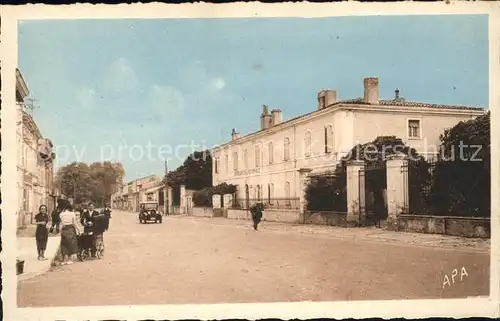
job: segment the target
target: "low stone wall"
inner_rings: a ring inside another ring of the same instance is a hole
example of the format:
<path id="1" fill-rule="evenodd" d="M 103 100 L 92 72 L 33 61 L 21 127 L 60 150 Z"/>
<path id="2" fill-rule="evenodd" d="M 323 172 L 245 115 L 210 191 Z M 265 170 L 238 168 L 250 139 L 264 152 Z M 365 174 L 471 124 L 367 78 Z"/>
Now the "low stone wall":
<path id="1" fill-rule="evenodd" d="M 347 223 L 346 216 L 347 218 L 347 213 L 336 212 L 322 211 L 308 211 L 305 215 L 305 223 L 308 224 L 322 225 L 335 226 L 346 227 Z"/>
<path id="2" fill-rule="evenodd" d="M 490 218 L 484 218 L 461 217 L 447 216 L 439 216 L 417 215 L 403 214 L 398 217 L 398 231 L 425 233 L 467 237 L 484 238 L 490 238 Z"/>
<path id="3" fill-rule="evenodd" d="M 250 220 L 251 218 L 251 214 L 249 210 L 235 209 L 228 209 L 227 212 L 227 218 L 232 219 L 237 219 Z"/>
<path id="4" fill-rule="evenodd" d="M 266 221 L 278 222 L 293 223 L 297 224 L 302 223 L 302 216 L 298 210 L 276 209 L 266 209 L 263 214 L 263 220 Z"/>
<path id="5" fill-rule="evenodd" d="M 292 223 L 298 224 L 302 222 L 301 216 L 298 210 L 274 209 L 266 209 L 263 213 L 262 221 L 266 221 Z M 227 218 L 234 219 L 240 219 L 251 220 L 251 213 L 249 210 L 237 209 L 227 209 Z"/>
<path id="6" fill-rule="evenodd" d="M 228 210 L 224 208 L 214 208 L 213 211 L 213 217 L 223 217 L 227 218 L 228 216 Z"/>
<path id="7" fill-rule="evenodd" d="M 213 208 L 211 207 L 193 207 L 192 210 L 192 214 L 193 216 L 202 217 L 212 217 L 213 215 Z"/>

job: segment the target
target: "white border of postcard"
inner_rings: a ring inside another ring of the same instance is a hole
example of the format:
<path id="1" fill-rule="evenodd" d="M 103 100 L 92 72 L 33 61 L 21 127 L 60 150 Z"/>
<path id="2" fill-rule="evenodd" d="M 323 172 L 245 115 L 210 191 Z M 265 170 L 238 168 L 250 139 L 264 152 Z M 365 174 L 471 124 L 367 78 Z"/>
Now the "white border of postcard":
<path id="1" fill-rule="evenodd" d="M 261 318 L 304 319 L 325 317 L 334 318 L 396 317 L 419 318 L 435 316 L 454 317 L 487 316 L 499 316 L 500 264 L 499 178 L 500 161 L 499 157 L 500 135 L 499 117 L 500 89 L 499 77 L 500 73 L 500 2 L 471 2 L 453 1 L 449 3 L 402 2 L 394 3 L 361 3 L 353 2 L 320 4 L 302 3 L 263 4 L 259 3 L 207 4 L 202 3 L 175 5 L 164 4 L 102 5 L 78 4 L 63 6 L 29 5 L 23 6 L 1 6 L 1 42 L 0 46 L 2 81 L 2 114 L 1 120 L 2 142 L 2 181 L 3 247 L 2 259 L 4 316 L 6 320 L 107 319 L 220 319 L 238 318 L 255 319 Z M 25 19 L 76 19 L 80 18 L 109 19 L 136 18 L 140 19 L 157 18 L 250 17 L 317 17 L 359 15 L 383 15 L 470 14 L 489 14 L 490 66 L 489 107 L 492 112 L 492 193 L 490 297 L 458 299 L 376 301 L 275 303 L 190 305 L 134 306 L 73 307 L 51 308 L 17 308 L 17 279 L 15 271 L 16 241 L 15 207 L 17 195 L 13 187 L 16 183 L 15 170 L 16 166 L 15 103 L 15 68 L 17 64 L 17 21 Z"/>

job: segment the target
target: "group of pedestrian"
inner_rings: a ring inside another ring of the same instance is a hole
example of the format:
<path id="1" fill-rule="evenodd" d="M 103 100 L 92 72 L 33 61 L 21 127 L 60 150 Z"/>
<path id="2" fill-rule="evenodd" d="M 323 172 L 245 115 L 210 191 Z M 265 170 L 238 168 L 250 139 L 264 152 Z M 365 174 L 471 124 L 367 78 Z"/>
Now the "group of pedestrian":
<path id="1" fill-rule="evenodd" d="M 79 250 L 78 236 L 82 234 L 77 219 L 76 214 L 73 210 L 72 204 L 67 200 L 60 199 L 56 208 L 51 215 L 51 222 L 50 233 L 53 233 L 55 228 L 56 233 L 61 233 L 60 248 L 63 260 L 62 265 L 73 264 L 72 258 Z M 90 246 L 93 258 L 99 249 L 102 253 L 104 249 L 103 233 L 109 229 L 109 220 L 111 217 L 111 211 L 109 206 L 105 206 L 104 210 L 100 212 L 96 211 L 94 203 L 90 203 L 87 208 L 82 211 L 80 215 L 80 223 L 84 228 L 83 234 L 92 235 Z M 38 254 L 38 260 L 46 260 L 45 253 L 48 241 L 49 230 L 47 228 L 49 221 L 48 210 L 46 205 L 41 205 L 38 212 L 35 216 L 36 225 L 37 225 L 35 236 Z"/>
<path id="2" fill-rule="evenodd" d="M 80 217 L 80 222 L 84 229 L 84 234 L 89 237 L 86 238 L 85 246 L 90 248 L 91 252 L 91 257 L 95 257 L 98 252 L 103 254 L 104 248 L 104 244 L 103 235 L 109 228 L 109 221 L 111 217 L 111 211 L 107 205 L 102 212 L 95 211 L 95 204 L 91 202 L 86 209 L 84 209 Z"/>

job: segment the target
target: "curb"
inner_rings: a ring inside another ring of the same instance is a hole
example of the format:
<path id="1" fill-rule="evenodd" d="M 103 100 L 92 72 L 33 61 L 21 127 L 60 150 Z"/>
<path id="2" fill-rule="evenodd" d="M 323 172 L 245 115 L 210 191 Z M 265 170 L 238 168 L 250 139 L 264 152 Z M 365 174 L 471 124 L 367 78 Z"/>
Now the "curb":
<path id="1" fill-rule="evenodd" d="M 35 272 L 23 273 L 19 275 L 17 275 L 17 282 L 22 282 L 45 273 L 51 269 L 54 265 L 60 251 L 60 245 L 58 245 L 55 254 L 50 260 L 49 264 L 48 264 L 41 269 Z"/>

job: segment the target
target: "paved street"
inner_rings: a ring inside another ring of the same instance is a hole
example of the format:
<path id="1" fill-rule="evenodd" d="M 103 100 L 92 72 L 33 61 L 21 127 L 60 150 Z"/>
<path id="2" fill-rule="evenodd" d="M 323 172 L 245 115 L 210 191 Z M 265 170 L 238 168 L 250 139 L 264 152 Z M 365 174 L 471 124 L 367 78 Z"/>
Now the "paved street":
<path id="1" fill-rule="evenodd" d="M 104 237 L 106 249 L 105 259 L 56 267 L 44 274 L 18 284 L 18 307 L 159 304 L 299 301 L 360 300 L 434 298 L 443 298 L 487 295 L 489 283 L 489 253 L 480 250 L 441 249 L 427 245 L 417 246 L 396 240 L 386 241 L 362 237 L 363 231 L 353 232 L 347 237 L 338 237 L 348 229 L 288 225 L 264 222 L 260 231 L 252 231 L 250 222 L 215 218 L 166 217 L 162 224 L 139 224 L 135 213 L 114 211 L 109 231 Z M 459 270 L 451 286 L 442 287 L 445 274 L 451 279 L 454 268 Z M 460 271 L 463 266 L 468 274 L 460 281 Z"/>

